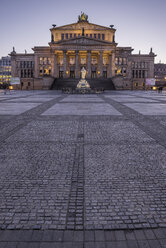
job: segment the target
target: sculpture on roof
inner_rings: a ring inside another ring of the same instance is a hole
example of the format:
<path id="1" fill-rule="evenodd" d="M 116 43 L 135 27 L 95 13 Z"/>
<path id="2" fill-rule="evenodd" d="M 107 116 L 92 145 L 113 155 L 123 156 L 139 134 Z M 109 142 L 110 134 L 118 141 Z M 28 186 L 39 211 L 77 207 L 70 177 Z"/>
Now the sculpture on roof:
<path id="1" fill-rule="evenodd" d="M 78 16 L 78 22 L 80 22 L 84 21 L 88 22 L 88 15 L 87 15 L 83 12 L 80 13 L 82 14 Z"/>

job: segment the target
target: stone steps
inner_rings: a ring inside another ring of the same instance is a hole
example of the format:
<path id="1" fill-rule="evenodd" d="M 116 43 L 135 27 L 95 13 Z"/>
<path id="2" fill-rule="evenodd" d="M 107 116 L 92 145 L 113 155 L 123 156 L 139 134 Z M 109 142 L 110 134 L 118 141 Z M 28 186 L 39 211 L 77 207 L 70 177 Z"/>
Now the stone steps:
<path id="1" fill-rule="evenodd" d="M 111 90 L 115 90 L 115 87 L 112 80 L 110 79 L 89 79 L 87 80 L 90 85 L 92 89 L 100 89 Z M 75 89 L 79 81 L 79 79 L 55 79 L 50 89 L 53 90 L 60 90 L 64 88 L 70 88 Z"/>

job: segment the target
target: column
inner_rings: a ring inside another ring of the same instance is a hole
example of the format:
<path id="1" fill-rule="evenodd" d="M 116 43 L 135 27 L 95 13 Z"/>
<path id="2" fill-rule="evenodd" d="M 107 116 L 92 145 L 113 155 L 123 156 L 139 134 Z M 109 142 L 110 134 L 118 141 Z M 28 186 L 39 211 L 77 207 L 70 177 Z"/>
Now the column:
<path id="1" fill-rule="evenodd" d="M 57 68 L 58 70 L 57 65 L 57 55 L 55 53 L 54 60 L 54 77 L 57 78 L 58 76 L 58 71 Z"/>
<path id="2" fill-rule="evenodd" d="M 66 72 L 67 70 L 67 61 L 66 50 L 64 50 L 63 53 L 63 68 L 64 78 L 68 77 L 67 76 Z"/>
<path id="3" fill-rule="evenodd" d="M 111 69 L 112 73 L 112 77 L 116 76 L 115 75 L 115 52 L 112 52 L 112 54 L 111 58 L 112 58 L 111 64 L 112 68 Z"/>
<path id="4" fill-rule="evenodd" d="M 36 79 L 39 75 L 39 57 L 38 59 L 37 55 L 35 55 L 34 64 L 34 76 Z M 24 73 L 24 72 L 23 71 L 23 73 Z"/>
<path id="5" fill-rule="evenodd" d="M 79 51 L 75 51 L 75 77 L 78 78 L 79 78 Z"/>
<path id="6" fill-rule="evenodd" d="M 88 61 L 87 65 L 88 69 L 87 78 L 91 78 L 91 52 L 92 51 L 88 50 Z"/>
<path id="7" fill-rule="evenodd" d="M 107 77 L 110 78 L 112 77 L 112 55 L 109 55 L 109 63 L 107 69 Z"/>
<path id="8" fill-rule="evenodd" d="M 103 77 L 103 51 L 100 51 L 99 62 L 99 69 L 100 73 L 99 77 Z"/>

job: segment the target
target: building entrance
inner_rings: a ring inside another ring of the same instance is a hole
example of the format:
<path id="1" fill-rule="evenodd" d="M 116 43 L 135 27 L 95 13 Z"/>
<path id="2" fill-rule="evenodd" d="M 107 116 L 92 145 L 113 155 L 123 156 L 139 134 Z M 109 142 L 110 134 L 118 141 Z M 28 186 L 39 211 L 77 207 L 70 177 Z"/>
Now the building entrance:
<path id="1" fill-rule="evenodd" d="M 103 71 L 103 78 L 107 78 L 107 71 Z"/>
<path id="2" fill-rule="evenodd" d="M 59 71 L 59 78 L 63 78 L 63 71 Z"/>
<path id="3" fill-rule="evenodd" d="M 70 78 L 75 78 L 75 71 L 71 70 L 70 73 Z"/>
<path id="4" fill-rule="evenodd" d="M 96 75 L 96 71 L 92 71 L 91 74 L 91 78 L 96 78 L 97 76 Z"/>

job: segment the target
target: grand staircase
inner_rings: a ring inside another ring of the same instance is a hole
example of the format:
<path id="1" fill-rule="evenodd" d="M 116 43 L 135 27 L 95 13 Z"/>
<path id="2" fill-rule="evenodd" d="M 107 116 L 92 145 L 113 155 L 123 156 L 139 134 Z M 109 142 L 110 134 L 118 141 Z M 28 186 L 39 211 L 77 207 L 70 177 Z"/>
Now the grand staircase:
<path id="1" fill-rule="evenodd" d="M 56 78 L 50 88 L 52 90 L 62 90 L 66 88 L 75 89 L 79 81 L 79 79 L 68 79 L 60 78 L 62 79 Z M 111 90 L 115 90 L 115 87 L 112 80 L 110 79 L 86 79 L 90 85 L 91 89 L 96 89 Z"/>

